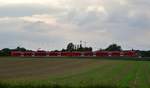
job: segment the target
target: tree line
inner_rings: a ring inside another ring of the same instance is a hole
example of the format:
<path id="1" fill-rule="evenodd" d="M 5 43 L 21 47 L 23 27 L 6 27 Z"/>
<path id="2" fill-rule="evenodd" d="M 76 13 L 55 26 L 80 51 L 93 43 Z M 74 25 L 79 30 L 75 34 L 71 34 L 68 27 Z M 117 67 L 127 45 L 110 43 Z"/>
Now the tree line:
<path id="1" fill-rule="evenodd" d="M 5 49 L 0 50 L 0 56 L 10 56 L 12 50 L 13 51 L 30 51 L 32 50 L 28 50 L 22 47 L 18 47 L 14 49 L 7 48 L 3 48 Z"/>
<path id="2" fill-rule="evenodd" d="M 89 51 L 89 52 L 93 51 L 93 48 L 91 47 L 87 47 L 85 46 L 84 48 L 82 44 L 79 44 L 75 45 L 75 44 L 71 42 L 72 43 L 69 43 L 66 48 L 66 49 L 59 50 L 55 50 L 55 51 L 62 52 L 82 52 Z M 1 50 L 0 51 L 0 56 L 10 56 L 12 50 L 13 51 L 31 51 L 33 50 L 29 50 L 23 47 L 18 47 L 14 49 L 5 48 Z M 122 51 L 123 50 L 122 47 L 116 44 L 112 44 L 107 47 L 108 48 L 102 49 L 97 50 L 99 51 Z M 150 57 L 150 51 L 144 51 L 136 50 L 139 54 L 140 56 L 145 57 Z"/>
<path id="3" fill-rule="evenodd" d="M 81 51 L 79 52 L 86 51 L 92 51 L 93 50 L 92 47 L 83 47 L 83 45 L 81 44 L 77 45 L 79 44 L 76 45 L 72 43 L 70 43 L 68 44 L 66 49 L 62 49 L 62 52 L 68 52 Z"/>

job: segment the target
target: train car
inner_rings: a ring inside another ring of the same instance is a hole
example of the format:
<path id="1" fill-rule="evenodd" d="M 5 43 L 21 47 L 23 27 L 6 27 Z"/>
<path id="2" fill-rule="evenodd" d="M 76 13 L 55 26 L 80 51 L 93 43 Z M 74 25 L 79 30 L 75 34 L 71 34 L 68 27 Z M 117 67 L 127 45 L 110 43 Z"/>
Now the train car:
<path id="1" fill-rule="evenodd" d="M 121 55 L 121 51 L 112 51 L 111 53 L 110 51 L 110 56 L 115 57 L 120 57 Z"/>
<path id="2" fill-rule="evenodd" d="M 83 55 L 87 57 L 90 56 L 90 57 L 95 55 L 94 54 L 93 52 L 84 52 Z"/>
<path id="3" fill-rule="evenodd" d="M 136 51 L 124 51 L 124 56 L 127 57 L 137 57 L 138 55 Z"/>
<path id="4" fill-rule="evenodd" d="M 109 56 L 109 52 L 107 51 L 98 51 L 95 53 L 97 57 L 108 57 Z"/>
<path id="5" fill-rule="evenodd" d="M 72 53 L 70 52 L 61 52 L 61 56 L 72 56 Z"/>
<path id="6" fill-rule="evenodd" d="M 11 56 L 18 57 L 22 56 L 23 54 L 23 52 L 19 51 L 12 51 L 11 54 Z"/>
<path id="7" fill-rule="evenodd" d="M 25 51 L 27 52 L 23 52 L 23 56 L 25 56 L 29 57 L 34 56 L 34 52 L 30 51 Z"/>
<path id="8" fill-rule="evenodd" d="M 58 52 L 48 52 L 48 56 L 60 56 L 60 53 Z"/>
<path id="9" fill-rule="evenodd" d="M 72 56 L 77 57 L 81 56 L 83 54 L 80 52 L 72 52 Z"/>
<path id="10" fill-rule="evenodd" d="M 80 52 L 61 52 L 61 56 L 72 57 L 77 57 L 81 56 L 82 53 Z"/>
<path id="11" fill-rule="evenodd" d="M 38 57 L 47 56 L 47 52 L 45 51 L 36 51 L 38 52 L 34 52 L 34 56 L 40 56 Z"/>

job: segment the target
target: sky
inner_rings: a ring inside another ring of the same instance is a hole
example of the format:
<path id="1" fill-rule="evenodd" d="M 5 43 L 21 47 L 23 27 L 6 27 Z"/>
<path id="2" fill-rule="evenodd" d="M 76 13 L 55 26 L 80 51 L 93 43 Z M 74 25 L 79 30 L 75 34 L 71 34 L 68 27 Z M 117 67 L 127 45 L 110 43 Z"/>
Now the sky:
<path id="1" fill-rule="evenodd" d="M 37 50 L 39 48 L 46 50 L 52 50 L 66 48 L 66 45 L 70 42 L 77 44 L 79 44 L 81 40 L 87 42 L 86 46 L 93 46 L 94 50 L 102 48 L 106 48 L 109 44 L 116 43 L 122 46 L 123 49 L 132 49 L 149 50 L 150 48 L 150 7 L 150 0 L 0 0 L 0 49 L 5 48 L 15 48 L 19 46 L 29 49 Z"/>

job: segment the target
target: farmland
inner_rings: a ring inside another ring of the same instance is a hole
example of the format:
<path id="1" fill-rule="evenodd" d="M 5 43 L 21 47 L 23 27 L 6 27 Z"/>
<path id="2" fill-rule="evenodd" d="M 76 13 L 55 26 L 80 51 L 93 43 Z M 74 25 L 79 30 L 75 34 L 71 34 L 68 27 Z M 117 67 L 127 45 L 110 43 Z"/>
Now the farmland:
<path id="1" fill-rule="evenodd" d="M 29 58 L 9 57 L 0 57 L 0 87 L 3 88 L 80 88 L 132 88 L 149 88 L 150 86 L 150 73 L 150 61 L 143 61 L 126 58 L 124 59 L 119 59 L 91 58 L 40 58 Z"/>

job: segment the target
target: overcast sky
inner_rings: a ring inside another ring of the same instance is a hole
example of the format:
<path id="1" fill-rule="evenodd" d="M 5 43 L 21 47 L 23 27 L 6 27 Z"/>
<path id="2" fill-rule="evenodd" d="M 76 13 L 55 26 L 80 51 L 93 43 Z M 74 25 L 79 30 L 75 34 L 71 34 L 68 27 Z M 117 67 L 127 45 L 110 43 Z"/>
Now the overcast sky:
<path id="1" fill-rule="evenodd" d="M 46 50 L 61 49 L 66 47 L 67 43 L 72 42 L 78 44 L 82 40 L 88 42 L 86 46 L 93 46 L 94 49 L 105 48 L 110 44 L 115 43 L 119 44 L 125 49 L 150 49 L 150 0 L 0 0 L 0 49 L 7 47 L 10 48 L 14 48 L 18 46 L 26 47 L 26 48 L 35 50 L 39 48 L 46 49 Z"/>

